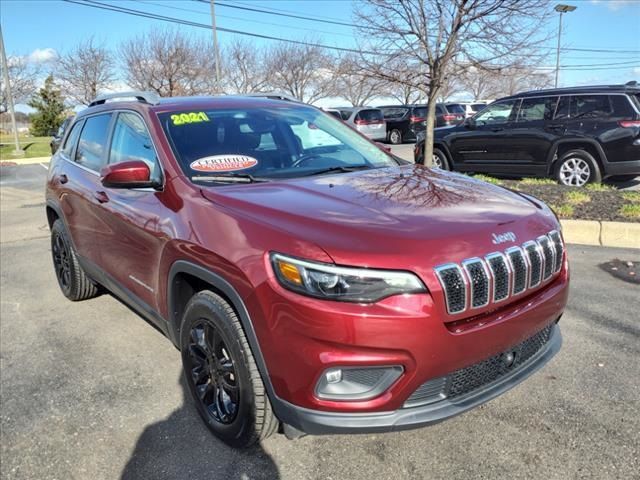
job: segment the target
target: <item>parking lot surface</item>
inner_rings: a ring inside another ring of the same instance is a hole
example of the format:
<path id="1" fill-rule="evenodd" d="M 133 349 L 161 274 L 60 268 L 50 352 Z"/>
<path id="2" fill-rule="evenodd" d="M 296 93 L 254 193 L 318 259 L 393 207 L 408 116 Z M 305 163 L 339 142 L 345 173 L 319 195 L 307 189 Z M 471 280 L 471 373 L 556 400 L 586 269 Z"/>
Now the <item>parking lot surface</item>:
<path id="1" fill-rule="evenodd" d="M 249 451 L 234 451 L 215 439 L 202 424 L 183 386 L 179 353 L 158 331 L 109 294 L 77 304 L 67 301 L 58 290 L 51 264 L 43 195 L 45 169 L 39 165 L 3 169 L 0 180 L 1 302 L 0 316 L 1 420 L 1 478 L 6 479 L 347 479 L 510 479 L 637 478 L 640 470 L 640 286 L 615 279 L 597 266 L 615 257 L 640 262 L 640 251 L 573 246 L 569 248 L 572 279 L 570 304 L 560 323 L 564 338 L 563 349 L 546 367 L 515 389 L 477 409 L 437 425 L 413 431 L 371 435 L 311 437 L 290 441 L 280 434 Z"/>

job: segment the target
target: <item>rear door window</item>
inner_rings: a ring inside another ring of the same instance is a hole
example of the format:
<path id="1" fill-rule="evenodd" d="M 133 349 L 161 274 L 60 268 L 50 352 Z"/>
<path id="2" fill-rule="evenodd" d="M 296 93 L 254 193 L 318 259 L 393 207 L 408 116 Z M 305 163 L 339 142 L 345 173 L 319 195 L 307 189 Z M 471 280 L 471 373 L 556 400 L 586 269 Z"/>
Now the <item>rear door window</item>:
<path id="1" fill-rule="evenodd" d="M 607 95 L 577 95 L 572 97 L 570 109 L 570 114 L 571 118 L 593 118 L 606 117 L 610 116 L 613 112 L 609 96 Z"/>
<path id="2" fill-rule="evenodd" d="M 633 116 L 634 112 L 633 108 L 629 101 L 629 98 L 625 95 L 610 95 L 610 100 L 613 112 L 612 116 L 619 117 L 628 117 Z"/>
<path id="3" fill-rule="evenodd" d="M 399 108 L 391 107 L 382 109 L 383 115 L 385 119 L 390 120 L 398 120 L 403 118 L 407 114 L 408 109 L 404 108 Z"/>
<path id="4" fill-rule="evenodd" d="M 62 149 L 62 153 L 70 159 L 72 158 L 73 150 L 76 144 L 81 131 L 83 122 L 79 121 L 73 125 L 71 130 L 66 138 L 64 145 Z"/>
<path id="5" fill-rule="evenodd" d="M 355 118 L 356 121 L 360 120 L 360 121 L 368 123 L 380 123 L 384 121 L 384 118 L 381 110 L 377 109 L 371 109 L 369 110 L 363 110 L 359 111 Z"/>
<path id="6" fill-rule="evenodd" d="M 92 116 L 86 119 L 80 137 L 75 156 L 75 161 L 85 167 L 97 172 L 104 164 L 109 127 L 112 115 L 110 113 Z"/>
<path id="7" fill-rule="evenodd" d="M 519 123 L 534 121 L 551 120 L 555 110 L 558 99 L 558 97 L 539 97 L 535 98 L 526 98 L 522 100 L 516 121 Z"/>
<path id="8" fill-rule="evenodd" d="M 458 113 L 465 114 L 466 112 L 466 108 L 461 105 L 457 104 L 450 104 L 452 105 L 447 105 L 447 110 L 451 113 Z"/>

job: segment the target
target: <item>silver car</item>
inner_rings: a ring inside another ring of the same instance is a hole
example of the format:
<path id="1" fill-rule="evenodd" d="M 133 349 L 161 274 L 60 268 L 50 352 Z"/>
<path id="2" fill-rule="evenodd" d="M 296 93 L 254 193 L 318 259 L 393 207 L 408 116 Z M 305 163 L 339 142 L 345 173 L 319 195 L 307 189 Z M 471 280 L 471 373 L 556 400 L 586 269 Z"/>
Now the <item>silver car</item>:
<path id="1" fill-rule="evenodd" d="M 386 127 L 386 122 L 384 119 L 383 113 L 379 108 L 363 107 L 354 107 L 350 108 L 339 108 L 343 120 L 358 131 L 374 141 L 385 141 L 387 136 Z"/>

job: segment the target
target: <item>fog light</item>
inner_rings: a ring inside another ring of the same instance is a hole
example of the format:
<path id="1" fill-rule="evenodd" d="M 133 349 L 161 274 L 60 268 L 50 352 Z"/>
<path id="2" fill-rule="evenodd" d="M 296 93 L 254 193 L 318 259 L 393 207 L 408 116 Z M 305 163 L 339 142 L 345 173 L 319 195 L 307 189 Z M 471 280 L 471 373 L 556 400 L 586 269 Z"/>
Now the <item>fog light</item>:
<path id="1" fill-rule="evenodd" d="M 372 367 L 334 367 L 327 369 L 319 378 L 315 391 L 317 397 L 322 399 L 341 400 L 347 401 L 352 400 L 364 400 L 376 397 L 388 389 L 403 373 L 403 366 L 374 366 Z"/>
<path id="2" fill-rule="evenodd" d="M 340 382 L 342 379 L 342 370 L 340 369 L 334 369 L 330 370 L 327 370 L 325 373 L 326 380 L 328 384 L 336 383 Z"/>

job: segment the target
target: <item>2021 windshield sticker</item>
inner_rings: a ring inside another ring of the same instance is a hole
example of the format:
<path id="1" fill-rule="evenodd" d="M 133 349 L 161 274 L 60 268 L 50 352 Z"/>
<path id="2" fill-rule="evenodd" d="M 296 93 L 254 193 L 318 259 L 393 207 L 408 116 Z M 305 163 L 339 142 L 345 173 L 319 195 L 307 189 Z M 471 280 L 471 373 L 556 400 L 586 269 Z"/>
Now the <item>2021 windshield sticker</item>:
<path id="1" fill-rule="evenodd" d="M 192 112 L 186 113 L 174 114 L 170 116 L 172 122 L 174 126 L 178 126 L 187 124 L 205 122 L 209 122 L 210 120 L 206 114 L 207 113 L 200 111 L 202 112 Z"/>
<path id="2" fill-rule="evenodd" d="M 224 155 L 219 155 L 204 157 L 193 162 L 189 165 L 191 169 L 195 171 L 208 173 L 211 172 L 233 172 L 248 169 L 258 164 L 258 160 L 252 157 L 243 155 L 235 155 L 228 154 Z"/>

